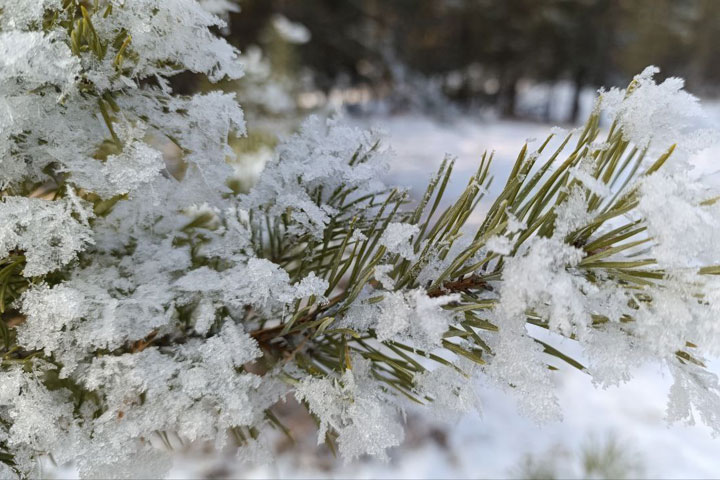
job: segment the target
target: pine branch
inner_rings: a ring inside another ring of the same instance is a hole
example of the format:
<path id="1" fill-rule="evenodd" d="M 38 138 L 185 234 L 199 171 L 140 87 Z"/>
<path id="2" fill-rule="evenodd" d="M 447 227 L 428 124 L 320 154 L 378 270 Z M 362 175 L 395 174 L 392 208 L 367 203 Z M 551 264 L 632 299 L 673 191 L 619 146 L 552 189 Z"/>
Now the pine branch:
<path id="1" fill-rule="evenodd" d="M 7 152 L 0 175 L 0 394 L 0 461 L 22 476 L 32 478 L 37 458 L 53 451 L 78 462 L 87 478 L 100 471 L 133 472 L 135 459 L 155 455 L 151 435 L 168 449 L 188 441 L 206 442 L 231 436 L 240 447 L 260 440 L 266 427 L 288 431 L 271 411 L 279 399 L 292 394 L 317 418 L 319 438 L 350 459 L 366 453 L 380 454 L 401 441 L 403 427 L 396 416 L 405 401 L 461 412 L 473 407 L 472 378 L 486 373 L 518 393 L 520 400 L 547 416 L 547 391 L 557 360 L 608 383 L 626 379 L 626 355 L 653 358 L 669 366 L 684 397 L 669 410 L 690 417 L 694 406 L 719 430 L 720 386 L 705 369 L 703 354 L 717 350 L 717 257 L 707 246 L 719 242 L 717 194 L 696 187 L 684 173 L 683 157 L 704 135 L 687 138 L 688 122 L 698 107 L 675 80 L 656 85 L 651 68 L 638 76 L 627 90 L 605 92 L 582 130 L 521 148 L 505 184 L 477 224 L 471 221 L 492 185 L 492 154 L 484 154 L 464 190 L 448 205 L 445 200 L 454 165 L 446 159 L 416 206 L 405 191 L 377 185 L 385 155 L 377 135 L 342 126 L 337 120 L 308 119 L 297 134 L 282 144 L 251 191 L 236 196 L 228 165 L 229 139 L 244 134 L 244 116 L 233 95 L 216 91 L 187 97 L 172 94 L 168 79 L 183 70 L 204 73 L 210 81 L 239 78 L 238 52 L 211 33 L 222 24 L 193 1 L 169 0 L 160 8 L 145 0 L 126 6 L 116 2 L 64 0 L 60 8 L 16 10 L 0 38 L 1 51 L 11 52 L 0 70 L 0 95 L 9 98 L 10 133 L 0 139 L 0 151 Z M 592 347 L 587 359 L 573 359 L 540 330 Z M 150 137 L 165 139 L 177 147 L 179 168 L 174 177 Z M 607 133 L 601 123 L 602 109 L 615 112 Z"/>

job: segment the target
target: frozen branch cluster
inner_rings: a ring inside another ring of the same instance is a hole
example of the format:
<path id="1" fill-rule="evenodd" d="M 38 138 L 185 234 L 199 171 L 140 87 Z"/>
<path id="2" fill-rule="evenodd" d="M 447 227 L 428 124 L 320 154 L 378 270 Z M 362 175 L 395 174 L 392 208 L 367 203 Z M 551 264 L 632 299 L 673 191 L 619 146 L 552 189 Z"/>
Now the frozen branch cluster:
<path id="1" fill-rule="evenodd" d="M 686 156 L 712 141 L 713 131 L 703 128 L 700 107 L 675 78 L 656 85 L 647 69 L 627 89 L 604 92 L 584 131 L 570 132 L 550 153 L 552 136 L 533 153 L 525 145 L 504 188 L 479 225 L 468 222 L 490 183 L 490 156 L 485 156 L 464 193 L 444 210 L 439 206 L 453 165 L 445 161 L 416 209 L 408 207 L 407 194 L 379 183 L 389 155 L 377 135 L 313 117 L 279 148 L 250 194 L 237 195 L 226 185 L 232 175 L 230 139 L 244 134 L 243 112 L 232 94 L 213 92 L 184 97 L 173 93 L 168 79 L 183 70 L 204 74 L 213 82 L 242 76 L 237 51 L 212 33 L 230 2 L 183 0 L 0 0 L 0 379 L 0 458 L 3 476 L 37 476 L 38 459 L 49 454 L 58 463 L 72 462 L 83 477 L 161 476 L 168 468 L 173 444 L 208 441 L 218 448 L 236 448 L 249 462 L 271 427 L 283 428 L 272 407 L 292 396 L 318 419 L 320 443 L 329 442 L 348 460 L 367 454 L 381 455 L 403 440 L 402 413 L 408 401 L 427 403 L 446 418 L 478 407 L 473 384 L 480 377 L 517 393 L 524 407 L 539 418 L 557 417 L 551 370 L 562 361 L 592 375 L 600 386 L 630 380 L 633 367 L 648 361 L 663 361 L 676 379 L 668 409 L 669 418 L 692 420 L 694 411 L 720 432 L 720 384 L 703 366 L 703 356 L 720 354 L 720 253 L 720 197 L 694 179 Z M 550 344 L 560 336 L 580 341 L 587 360 L 571 358 Z M 601 110 L 616 120 L 599 141 Z M 161 147 L 174 144 L 173 159 Z"/>

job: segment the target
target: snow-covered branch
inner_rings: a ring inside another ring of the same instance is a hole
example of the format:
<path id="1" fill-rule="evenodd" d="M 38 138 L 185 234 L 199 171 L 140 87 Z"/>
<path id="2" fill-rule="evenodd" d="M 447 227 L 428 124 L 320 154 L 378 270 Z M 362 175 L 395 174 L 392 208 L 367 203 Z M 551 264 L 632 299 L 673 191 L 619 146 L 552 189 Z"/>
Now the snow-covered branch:
<path id="1" fill-rule="evenodd" d="M 6 475 L 35 476 L 39 458 L 49 454 L 59 463 L 73 462 L 83 477 L 160 476 L 169 468 L 171 437 L 239 449 L 240 455 L 255 455 L 268 428 L 280 426 L 272 407 L 292 394 L 319 420 L 319 442 L 336 443 L 344 458 L 380 454 L 403 440 L 402 412 L 407 402 L 420 402 L 446 416 L 478 407 L 472 381 L 480 376 L 515 392 L 526 410 L 541 419 L 559 416 L 550 378 L 558 361 L 589 373 L 600 386 L 630 380 L 634 366 L 651 361 L 667 364 L 675 377 L 668 410 L 669 419 L 692 419 L 693 410 L 720 432 L 720 385 L 704 367 L 703 357 L 720 354 L 720 253 L 720 195 L 694 178 L 687 158 L 716 139 L 704 125 L 701 108 L 677 78 L 656 85 L 651 68 L 638 75 L 627 90 L 601 91 L 597 107 L 581 131 L 553 133 L 535 152 L 524 146 L 503 189 L 477 224 L 473 215 L 491 183 L 492 155 L 485 155 L 464 192 L 445 209 L 441 207 L 453 162 L 445 161 L 414 208 L 407 193 L 379 181 L 391 156 L 378 135 L 347 126 L 337 119 L 309 118 L 298 133 L 282 143 L 249 194 L 235 194 L 227 185 L 234 173 L 226 161 L 234 155 L 228 141 L 245 133 L 244 115 L 234 96 L 217 91 L 191 96 L 174 95 L 167 79 L 185 70 L 203 74 L 212 81 L 242 76 L 237 51 L 210 31 L 224 23 L 194 0 L 2 0 L 0 4 L 0 372 L 0 458 Z M 576 340 L 583 346 L 586 358 L 576 359 L 550 345 L 553 334 Z M 232 7 L 230 2 L 201 2 L 213 12 Z M 170 160 L 160 148 L 172 143 L 179 153 Z M 612 120 L 609 130 L 600 126 L 604 116 Z"/>

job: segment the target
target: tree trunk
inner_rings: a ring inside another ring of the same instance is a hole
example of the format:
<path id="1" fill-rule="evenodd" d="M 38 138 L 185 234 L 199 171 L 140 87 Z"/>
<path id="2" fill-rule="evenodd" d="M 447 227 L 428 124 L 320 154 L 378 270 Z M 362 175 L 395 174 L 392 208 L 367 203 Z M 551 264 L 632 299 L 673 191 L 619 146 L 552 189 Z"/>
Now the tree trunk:
<path id="1" fill-rule="evenodd" d="M 517 88 L 519 80 L 515 74 L 503 74 L 500 78 L 500 88 L 498 97 L 499 105 L 499 110 L 502 116 L 507 117 L 514 117 L 516 112 L 517 96 Z"/>
<path id="2" fill-rule="evenodd" d="M 574 82 L 574 89 L 571 110 L 569 115 L 568 122 L 573 124 L 577 123 L 580 111 L 580 105 L 582 90 L 585 84 L 586 73 L 584 68 L 580 68 L 575 71 L 573 82 Z"/>

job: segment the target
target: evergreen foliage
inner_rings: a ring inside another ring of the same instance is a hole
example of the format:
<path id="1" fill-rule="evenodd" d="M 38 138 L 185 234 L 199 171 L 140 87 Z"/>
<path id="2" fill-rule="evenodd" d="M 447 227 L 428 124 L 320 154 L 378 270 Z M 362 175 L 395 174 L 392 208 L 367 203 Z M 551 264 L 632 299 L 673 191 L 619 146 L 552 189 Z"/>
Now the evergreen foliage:
<path id="1" fill-rule="evenodd" d="M 318 421 L 319 436 L 348 460 L 366 454 L 380 455 L 403 440 L 401 413 L 407 401 L 427 404 L 445 416 L 477 408 L 472 383 L 478 376 L 517 393 L 523 408 L 541 420 L 559 416 L 552 390 L 552 372 L 561 361 L 590 374 L 601 386 L 629 380 L 634 367 L 649 360 L 667 364 L 675 379 L 668 408 L 668 418 L 692 420 L 694 411 L 720 432 L 720 387 L 702 359 L 720 351 L 717 317 L 720 307 L 720 197 L 693 177 L 687 156 L 715 140 L 712 130 L 703 128 L 700 107 L 675 78 L 656 85 L 651 67 L 636 77 L 628 89 L 603 92 L 583 130 L 552 133 L 536 150 L 524 145 L 499 196 L 483 212 L 480 206 L 492 181 L 492 154 L 485 154 L 462 194 L 445 208 L 442 200 L 454 165 L 445 160 L 418 205 L 410 206 L 407 193 L 379 182 L 390 155 L 377 134 L 345 126 L 338 120 L 307 119 L 299 133 L 282 143 L 249 194 L 230 190 L 229 142 L 245 132 L 243 114 L 233 95 L 217 92 L 187 96 L 173 94 L 167 79 L 183 71 L 202 73 L 212 81 L 241 76 L 238 52 L 211 32 L 224 23 L 194 0 L 2 0 L 0 19 L 0 284 L 0 454 L 5 476 L 35 477 L 40 456 L 49 455 L 58 463 L 73 462 L 83 477 L 160 476 L 168 469 L 173 442 L 212 442 L 218 449 L 233 445 L 247 461 L 257 460 L 268 427 L 285 429 L 272 407 L 293 394 Z M 553 334 L 579 341 L 587 358 L 575 359 L 552 345 Z M 179 147 L 181 168 L 170 170 L 158 145 L 169 141 Z M 613 119 L 609 129 L 600 128 L 603 114 Z"/>

